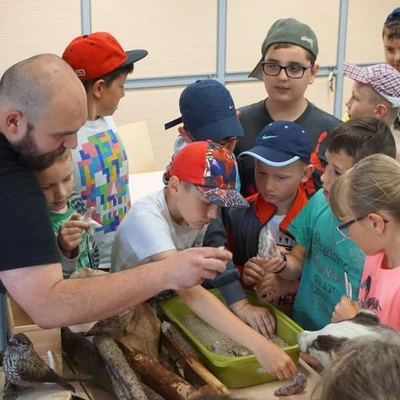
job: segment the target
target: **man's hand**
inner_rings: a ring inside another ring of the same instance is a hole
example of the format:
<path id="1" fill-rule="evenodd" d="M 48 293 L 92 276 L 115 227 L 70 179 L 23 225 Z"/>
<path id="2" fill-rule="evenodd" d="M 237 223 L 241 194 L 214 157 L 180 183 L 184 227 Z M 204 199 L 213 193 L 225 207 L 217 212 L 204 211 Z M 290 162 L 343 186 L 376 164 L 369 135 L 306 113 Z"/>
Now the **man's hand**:
<path id="1" fill-rule="evenodd" d="M 296 292 L 298 287 L 298 280 L 294 281 L 289 281 L 284 279 L 277 274 L 267 273 L 263 279 L 257 287 L 257 294 L 262 297 L 267 301 L 287 294 Z"/>
<path id="2" fill-rule="evenodd" d="M 298 373 L 297 367 L 289 356 L 278 346 L 271 342 L 266 342 L 257 347 L 259 348 L 254 352 L 257 359 L 263 367 L 265 371 L 276 376 L 281 380 L 285 379 L 289 379 Z"/>
<path id="3" fill-rule="evenodd" d="M 214 279 L 218 273 L 224 272 L 226 268 L 226 262 L 232 258 L 232 253 L 224 249 L 220 249 L 211 247 L 204 247 L 200 248 L 192 248 L 184 250 L 164 259 L 162 265 L 168 267 L 168 272 L 167 276 L 168 282 L 166 289 L 179 290 L 190 288 L 200 284 L 206 279 Z"/>
<path id="4" fill-rule="evenodd" d="M 335 307 L 335 309 L 332 315 L 331 321 L 333 322 L 337 322 L 355 317 L 360 308 L 359 304 L 355 301 L 350 301 L 348 297 L 345 295 L 343 295 L 340 301 Z"/>
<path id="5" fill-rule="evenodd" d="M 232 305 L 231 306 L 236 315 L 242 320 L 252 327 L 252 328 L 266 337 L 272 337 L 275 335 L 276 323 L 274 315 L 265 307 L 260 307 L 254 306 L 248 303 L 247 298 Z M 242 303 L 240 305 L 237 303 Z"/>
<path id="6" fill-rule="evenodd" d="M 249 287 L 253 287 L 253 286 L 261 281 L 264 275 L 264 270 L 258 265 L 257 260 L 262 257 L 252 257 L 245 263 L 244 268 L 242 275 L 242 279 L 244 286 Z"/>
<path id="7" fill-rule="evenodd" d="M 61 225 L 57 238 L 61 250 L 66 257 L 70 257 L 73 250 L 79 246 L 82 241 L 82 231 L 89 229 L 89 223 L 79 220 L 79 214 L 74 214 L 70 220 Z"/>

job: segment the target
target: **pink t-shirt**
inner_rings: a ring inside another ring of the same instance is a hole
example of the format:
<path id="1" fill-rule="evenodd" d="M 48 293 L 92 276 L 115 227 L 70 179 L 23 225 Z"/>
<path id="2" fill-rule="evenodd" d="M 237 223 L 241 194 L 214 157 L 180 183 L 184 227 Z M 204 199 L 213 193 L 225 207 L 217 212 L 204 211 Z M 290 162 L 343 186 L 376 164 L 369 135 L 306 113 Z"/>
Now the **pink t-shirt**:
<path id="1" fill-rule="evenodd" d="M 383 252 L 373 256 L 367 256 L 365 263 L 359 291 L 359 302 L 361 307 L 375 310 L 383 324 L 388 325 L 400 332 L 400 267 L 390 269 L 382 268 L 382 264 L 385 255 Z"/>

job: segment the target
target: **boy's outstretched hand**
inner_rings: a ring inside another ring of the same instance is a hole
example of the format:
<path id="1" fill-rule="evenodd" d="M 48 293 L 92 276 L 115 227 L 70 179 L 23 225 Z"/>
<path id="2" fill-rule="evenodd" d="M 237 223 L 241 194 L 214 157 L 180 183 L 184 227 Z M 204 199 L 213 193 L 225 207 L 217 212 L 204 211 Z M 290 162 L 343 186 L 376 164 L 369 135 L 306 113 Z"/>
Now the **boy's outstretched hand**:
<path id="1" fill-rule="evenodd" d="M 298 373 L 297 368 L 293 361 L 280 347 L 270 341 L 263 344 L 257 348 L 254 352 L 256 357 L 259 362 L 263 367 L 264 371 L 277 376 L 280 380 L 289 379 Z"/>
<path id="2" fill-rule="evenodd" d="M 61 225 L 57 238 L 60 248 L 62 252 L 67 258 L 71 258 L 72 252 L 79 246 L 82 241 L 82 231 L 89 229 L 89 223 L 79 220 L 79 214 L 74 214 L 68 221 Z"/>
<path id="3" fill-rule="evenodd" d="M 241 320 L 245 322 L 249 325 L 256 331 L 260 333 L 266 337 L 272 337 L 275 335 L 276 325 L 276 321 L 274 315 L 265 307 L 258 306 L 254 306 L 249 303 L 247 299 L 243 299 L 231 305 L 231 307 L 235 313 Z"/>
<path id="4" fill-rule="evenodd" d="M 335 309 L 332 315 L 331 321 L 333 322 L 337 322 L 355 317 L 360 308 L 359 304 L 355 301 L 350 301 L 347 295 L 343 295 L 340 301 L 335 307 Z"/>

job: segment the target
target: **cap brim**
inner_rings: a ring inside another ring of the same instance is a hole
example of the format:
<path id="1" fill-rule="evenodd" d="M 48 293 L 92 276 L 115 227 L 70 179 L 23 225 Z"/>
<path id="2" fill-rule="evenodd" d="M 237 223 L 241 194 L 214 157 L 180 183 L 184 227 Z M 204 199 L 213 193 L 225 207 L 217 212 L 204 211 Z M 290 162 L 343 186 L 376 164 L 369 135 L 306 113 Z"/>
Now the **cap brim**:
<path id="1" fill-rule="evenodd" d="M 221 119 L 210 124 L 202 127 L 198 129 L 192 129 L 188 126 L 190 133 L 196 141 L 203 141 L 207 140 L 218 141 L 225 139 L 225 138 L 235 136 L 240 138 L 244 136 L 243 128 L 236 114 L 229 117 Z"/>
<path id="2" fill-rule="evenodd" d="M 136 50 L 126 51 L 127 59 L 120 67 L 134 63 L 142 59 L 148 55 L 148 50 L 138 49 Z"/>
<path id="3" fill-rule="evenodd" d="M 368 84 L 367 75 L 366 69 L 350 63 L 348 62 L 344 62 L 343 67 L 343 71 L 345 75 L 354 80 L 361 83 Z"/>
<path id="4" fill-rule="evenodd" d="M 262 63 L 263 59 L 260 59 L 260 60 L 256 66 L 251 72 L 248 76 L 250 78 L 255 78 L 259 80 L 263 81 L 263 71 L 261 63 Z"/>
<path id="5" fill-rule="evenodd" d="M 294 156 L 284 152 L 277 150 L 279 149 L 267 148 L 264 146 L 257 146 L 247 151 L 240 153 L 239 158 L 243 158 L 243 156 L 249 156 L 253 157 L 257 159 L 263 163 L 273 167 L 283 167 L 291 164 L 301 159 L 299 156 Z"/>
<path id="6" fill-rule="evenodd" d="M 183 122 L 182 117 L 180 117 L 176 119 L 164 124 L 165 131 L 166 130 L 167 130 L 177 125 L 182 123 Z"/>
<path id="7" fill-rule="evenodd" d="M 243 208 L 250 206 L 249 205 L 242 195 L 238 191 L 234 189 L 227 189 L 215 188 L 211 189 L 206 187 L 200 186 L 194 185 L 206 199 L 212 203 L 222 207 L 226 207 Z"/>

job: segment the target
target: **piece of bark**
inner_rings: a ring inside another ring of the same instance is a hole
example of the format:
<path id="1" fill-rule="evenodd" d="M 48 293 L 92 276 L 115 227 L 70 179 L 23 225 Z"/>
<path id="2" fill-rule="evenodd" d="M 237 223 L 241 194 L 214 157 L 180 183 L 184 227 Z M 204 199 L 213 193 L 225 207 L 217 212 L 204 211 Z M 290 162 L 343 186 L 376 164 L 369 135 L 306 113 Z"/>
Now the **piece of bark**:
<path id="1" fill-rule="evenodd" d="M 61 337 L 62 341 L 62 348 L 69 358 L 78 364 L 80 368 L 94 377 L 93 383 L 109 392 L 114 394 L 113 385 L 111 380 L 106 370 L 106 367 L 103 359 L 96 348 L 83 334 L 71 332 L 68 328 L 63 328 Z"/>
<path id="2" fill-rule="evenodd" d="M 217 394 L 228 395 L 229 391 L 226 386 L 215 377 L 201 362 L 198 358 L 196 352 L 183 336 L 175 324 L 168 322 L 163 322 L 161 327 L 162 331 L 165 336 L 189 365 L 210 387 L 214 389 Z"/>
<path id="3" fill-rule="evenodd" d="M 159 355 L 158 349 L 159 351 L 160 331 L 161 323 L 155 312 L 148 303 L 142 303 L 136 307 L 133 316 L 126 327 L 126 334 L 117 339 L 122 342 L 129 348 L 158 359 Z"/>
<path id="4" fill-rule="evenodd" d="M 99 336 L 94 336 L 93 343 L 99 351 L 105 362 L 107 371 L 109 374 L 112 381 L 115 392 L 119 400 L 147 400 L 147 396 L 145 394 L 138 378 L 130 366 L 119 347 L 111 336 L 107 335 L 103 335 Z"/>
<path id="5" fill-rule="evenodd" d="M 157 359 L 135 351 L 128 348 L 122 343 L 119 344 L 128 361 L 131 366 L 140 377 L 143 382 L 163 397 L 169 400 L 182 400 L 194 398 L 200 394 L 195 388 L 182 378 L 164 367 Z"/>

